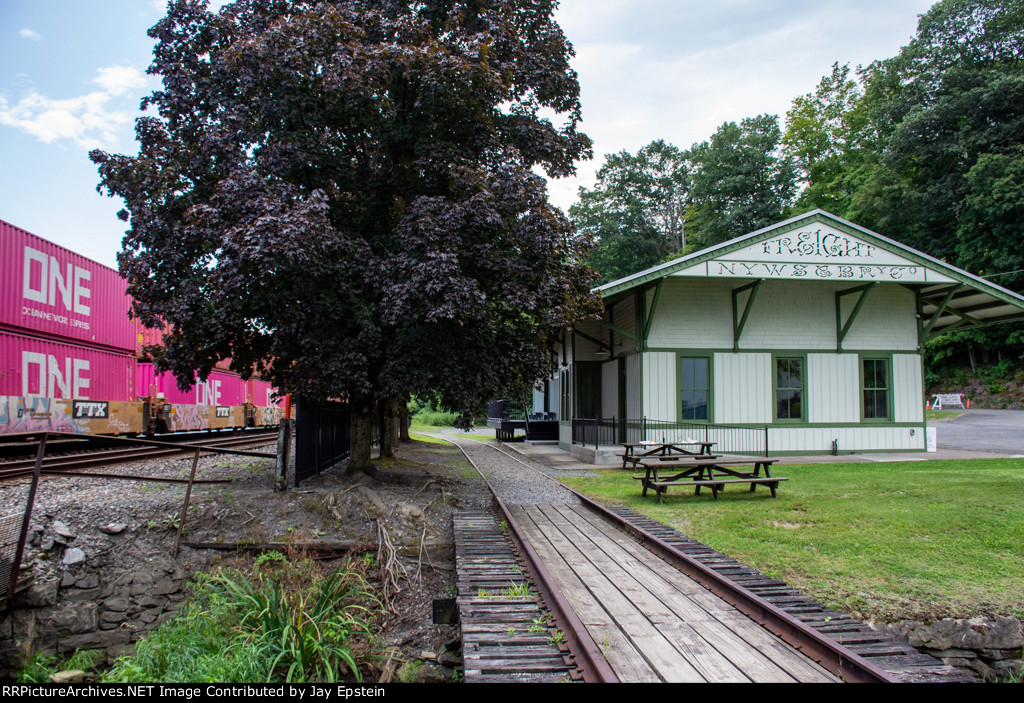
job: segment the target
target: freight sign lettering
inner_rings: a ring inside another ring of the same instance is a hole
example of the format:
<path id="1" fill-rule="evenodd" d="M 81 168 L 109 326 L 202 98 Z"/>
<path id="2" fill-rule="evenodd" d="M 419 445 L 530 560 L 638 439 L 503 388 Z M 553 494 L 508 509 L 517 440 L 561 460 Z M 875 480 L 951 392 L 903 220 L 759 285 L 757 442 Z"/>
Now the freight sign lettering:
<path id="1" fill-rule="evenodd" d="M 877 248 L 871 244 L 819 229 L 813 232 L 808 231 L 800 232 L 793 237 L 786 236 L 763 242 L 763 254 L 803 257 L 846 258 L 871 258 Z"/>
<path id="2" fill-rule="evenodd" d="M 65 357 L 62 363 L 54 356 L 38 352 L 22 351 L 21 368 L 22 396 L 45 396 L 51 398 L 82 398 L 87 399 L 90 382 L 88 375 L 90 364 L 88 360 Z"/>
<path id="3" fill-rule="evenodd" d="M 27 305 L 22 306 L 22 314 L 73 327 L 89 328 L 89 321 L 71 319 L 62 311 L 85 316 L 91 315 L 91 271 L 67 262 L 63 267 L 58 259 L 26 245 L 24 252 L 22 289 L 23 299 L 55 308 L 55 310 L 43 310 Z M 57 308 L 59 302 L 63 309 Z"/>
<path id="4" fill-rule="evenodd" d="M 765 262 L 731 262 L 715 261 L 710 264 L 708 273 L 712 276 L 772 278 L 798 279 L 803 278 L 811 279 L 868 280 L 922 281 L 924 274 L 923 267 L 892 265 L 883 266 L 875 265 L 817 264 L 780 264 Z"/>
<path id="5" fill-rule="evenodd" d="M 75 400 L 73 403 L 73 419 L 106 419 L 109 415 L 109 406 L 108 402 L 102 401 L 81 401 Z"/>

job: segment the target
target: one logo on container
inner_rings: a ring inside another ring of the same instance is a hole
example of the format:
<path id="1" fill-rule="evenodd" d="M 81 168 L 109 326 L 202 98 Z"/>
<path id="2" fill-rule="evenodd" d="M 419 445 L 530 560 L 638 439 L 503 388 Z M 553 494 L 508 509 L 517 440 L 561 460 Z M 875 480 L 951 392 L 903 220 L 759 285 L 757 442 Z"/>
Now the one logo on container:
<path id="1" fill-rule="evenodd" d="M 88 398 L 90 361 L 67 357 L 61 362 L 54 356 L 38 352 L 22 351 L 21 368 L 22 396 L 44 396 L 50 398 Z"/>
<path id="2" fill-rule="evenodd" d="M 195 386 L 196 392 L 196 404 L 201 405 L 221 405 L 221 381 L 210 379 L 204 382 L 200 382 L 197 375 L 197 382 Z"/>
<path id="3" fill-rule="evenodd" d="M 22 314 L 74 327 L 89 329 L 89 321 L 70 319 L 64 312 L 85 316 L 91 315 L 90 301 L 91 297 L 91 272 L 66 261 L 64 265 L 56 258 L 26 245 L 24 249 L 23 288 L 23 299 L 44 305 L 55 309 L 46 310 L 24 305 L 22 309 Z"/>

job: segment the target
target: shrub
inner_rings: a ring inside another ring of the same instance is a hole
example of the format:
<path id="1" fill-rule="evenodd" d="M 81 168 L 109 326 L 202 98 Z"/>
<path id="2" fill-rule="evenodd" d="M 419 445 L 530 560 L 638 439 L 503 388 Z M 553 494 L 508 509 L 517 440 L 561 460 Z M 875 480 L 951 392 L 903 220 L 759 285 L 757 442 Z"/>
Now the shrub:
<path id="1" fill-rule="evenodd" d="M 346 565 L 326 573 L 319 564 L 305 559 L 290 561 L 273 558 L 259 562 L 252 577 L 237 571 L 222 571 L 203 577 L 196 586 L 196 599 L 175 618 L 138 643 L 136 656 L 121 660 L 103 680 L 123 682 L 212 682 L 333 682 L 345 678 L 361 681 L 364 667 L 375 656 L 374 615 L 380 604 L 370 595 L 363 579 Z"/>

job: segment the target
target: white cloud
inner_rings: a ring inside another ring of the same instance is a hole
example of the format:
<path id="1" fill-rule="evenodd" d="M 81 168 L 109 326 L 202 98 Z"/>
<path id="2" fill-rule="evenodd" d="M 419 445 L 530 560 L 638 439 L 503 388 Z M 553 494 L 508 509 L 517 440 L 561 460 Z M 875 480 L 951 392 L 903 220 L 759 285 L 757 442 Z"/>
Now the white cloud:
<path id="1" fill-rule="evenodd" d="M 93 81 L 104 89 L 67 99 L 52 99 L 33 90 L 14 104 L 0 95 L 0 124 L 22 131 L 48 144 L 69 139 L 82 148 L 112 148 L 117 142 L 122 129 L 132 122 L 133 115 L 128 112 L 114 109 L 110 106 L 111 99 L 130 91 L 145 88 L 146 82 L 142 74 L 132 67 L 112 66 L 99 69 Z"/>
<path id="2" fill-rule="evenodd" d="M 43 36 L 32 30 L 27 28 L 22 28 L 18 33 L 19 37 L 35 41 L 38 41 L 42 39 Z"/>
<path id="3" fill-rule="evenodd" d="M 112 66 L 99 69 L 97 77 L 93 81 L 104 89 L 108 93 L 115 96 L 120 95 L 130 90 L 144 88 L 146 84 L 145 78 L 136 68 L 125 66 Z"/>

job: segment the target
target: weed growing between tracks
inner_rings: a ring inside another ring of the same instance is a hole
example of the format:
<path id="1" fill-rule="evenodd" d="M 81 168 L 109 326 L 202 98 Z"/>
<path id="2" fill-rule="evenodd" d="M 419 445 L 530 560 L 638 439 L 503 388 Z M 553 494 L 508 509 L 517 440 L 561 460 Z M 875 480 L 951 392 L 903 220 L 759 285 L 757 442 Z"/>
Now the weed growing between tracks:
<path id="1" fill-rule="evenodd" d="M 118 682 L 172 681 L 177 682 L 333 682 L 337 680 L 362 680 L 369 667 L 384 656 L 376 639 L 376 621 L 381 605 L 369 592 L 356 560 L 329 570 L 300 554 L 288 558 L 274 551 L 258 558 L 251 574 L 226 569 L 203 576 L 196 586 L 196 598 L 173 619 L 140 642 L 135 656 L 123 659 L 103 677 L 105 681 Z"/>

